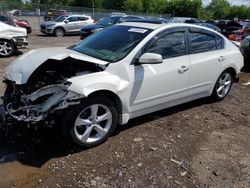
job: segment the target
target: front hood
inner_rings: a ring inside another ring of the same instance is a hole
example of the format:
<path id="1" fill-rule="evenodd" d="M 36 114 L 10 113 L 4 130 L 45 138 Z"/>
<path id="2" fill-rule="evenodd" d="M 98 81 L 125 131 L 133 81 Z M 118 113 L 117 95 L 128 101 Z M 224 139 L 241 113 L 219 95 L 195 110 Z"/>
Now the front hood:
<path id="1" fill-rule="evenodd" d="M 60 61 L 70 57 L 71 58 L 78 60 L 101 65 L 106 65 L 109 63 L 108 62 L 98 59 L 82 54 L 79 53 L 72 50 L 60 47 L 56 47 L 58 48 L 46 48 L 34 50 L 32 50 L 25 54 L 20 57 L 14 61 L 6 68 L 4 78 L 8 80 L 16 82 L 16 84 L 23 84 L 27 83 L 28 80 L 32 73 L 41 65 L 45 62 L 50 59 Z"/>
<path id="2" fill-rule="evenodd" d="M 14 37 L 20 37 L 27 36 L 27 32 L 26 29 L 17 27 L 14 27 L 0 22 L 0 38 L 8 39 L 9 40 L 13 38 Z"/>

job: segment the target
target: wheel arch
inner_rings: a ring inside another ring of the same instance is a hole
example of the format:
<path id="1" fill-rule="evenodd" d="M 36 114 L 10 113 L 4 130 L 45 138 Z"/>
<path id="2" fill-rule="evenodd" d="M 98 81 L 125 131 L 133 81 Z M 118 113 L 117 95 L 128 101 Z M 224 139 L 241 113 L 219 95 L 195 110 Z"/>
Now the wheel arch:
<path id="1" fill-rule="evenodd" d="M 6 56 L 3 57 L 7 57 L 17 54 L 18 50 L 18 49 L 15 43 L 12 39 L 0 38 L 0 41 L 4 41 L 9 42 L 12 44 L 14 48 L 12 53 Z"/>
<path id="2" fill-rule="evenodd" d="M 87 100 L 88 98 L 92 98 L 100 96 L 104 97 L 103 96 L 111 100 L 114 104 L 117 109 L 119 115 L 120 114 L 122 113 L 122 102 L 119 96 L 113 92 L 109 90 L 97 90 L 99 91 L 95 91 L 91 93 L 87 96 Z"/>
<path id="3" fill-rule="evenodd" d="M 16 50 L 17 50 L 17 46 L 15 44 L 13 40 L 4 38 L 0 38 L 0 41 L 7 41 L 12 43 Z"/>
<path id="4" fill-rule="evenodd" d="M 58 26 L 53 29 L 53 33 L 55 34 L 56 29 L 62 29 L 64 32 L 65 34 L 66 32 L 65 28 L 61 26 Z"/>
<path id="5" fill-rule="evenodd" d="M 236 71 L 236 69 L 232 67 L 230 67 L 226 68 L 223 72 L 228 71 L 230 71 L 233 75 L 234 80 L 237 74 Z"/>
<path id="6" fill-rule="evenodd" d="M 210 97 L 214 100 L 217 101 L 223 100 L 226 97 L 230 90 L 233 83 L 234 82 L 236 81 L 237 83 L 237 73 L 235 68 L 231 67 L 228 67 L 223 70 L 225 71 L 222 71 L 214 85 L 212 92 Z M 232 84 L 228 87 L 230 87 L 229 89 L 224 96 L 219 96 L 216 90 L 216 88 L 219 82 L 219 80 L 224 73 L 226 73 L 226 72 L 232 75 L 232 82 L 229 84 Z"/>

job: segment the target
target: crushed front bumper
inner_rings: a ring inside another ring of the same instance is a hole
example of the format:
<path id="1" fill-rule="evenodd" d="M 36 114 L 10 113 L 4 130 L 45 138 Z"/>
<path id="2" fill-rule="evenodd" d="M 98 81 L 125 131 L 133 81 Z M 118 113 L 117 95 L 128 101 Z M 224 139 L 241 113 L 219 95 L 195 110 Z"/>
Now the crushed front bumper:
<path id="1" fill-rule="evenodd" d="M 21 37 L 13 37 L 12 39 L 13 43 L 18 47 L 16 48 L 28 48 L 28 44 L 27 37 L 25 36 Z"/>

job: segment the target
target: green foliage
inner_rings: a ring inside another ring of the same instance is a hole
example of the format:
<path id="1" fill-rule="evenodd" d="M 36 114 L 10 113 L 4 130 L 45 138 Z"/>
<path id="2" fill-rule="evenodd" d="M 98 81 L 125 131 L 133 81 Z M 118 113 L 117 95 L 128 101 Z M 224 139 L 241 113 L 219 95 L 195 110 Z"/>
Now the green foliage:
<path id="1" fill-rule="evenodd" d="M 240 18 L 241 19 L 249 19 L 250 17 L 250 8 L 249 8 L 245 6 L 234 6 L 230 7 L 230 10 L 227 16 L 228 19 Z"/>
<path id="2" fill-rule="evenodd" d="M 143 12 L 153 14 L 161 14 L 165 13 L 180 17 L 192 17 L 199 18 L 207 20 L 216 19 L 232 19 L 236 18 L 243 19 L 250 19 L 250 7 L 242 6 L 233 6 L 226 0 L 212 0 L 210 4 L 206 7 L 202 7 L 202 0 L 33 0 L 29 3 L 24 3 L 20 0 L 0 0 L 1 4 L 3 10 L 16 9 L 31 9 L 35 6 L 31 3 L 38 4 L 55 5 L 68 6 L 87 7 L 92 8 L 93 4 L 96 9 L 103 9 L 121 10 L 137 12 Z"/>
<path id="3" fill-rule="evenodd" d="M 164 11 L 165 6 L 166 4 L 166 0 L 144 0 L 143 2 L 142 0 L 143 6 L 143 11 L 149 13 L 163 13 Z"/>
<path id="4" fill-rule="evenodd" d="M 166 3 L 165 9 L 164 12 L 167 13 L 171 13 L 174 15 L 172 16 L 185 17 L 198 17 L 201 15 L 202 9 L 202 0 L 168 0 Z"/>
<path id="5" fill-rule="evenodd" d="M 124 0 L 103 0 L 102 4 L 102 8 L 116 10 L 123 10 Z"/>
<path id="6" fill-rule="evenodd" d="M 126 0 L 124 3 L 124 9 L 129 11 L 138 12 L 142 12 L 143 10 L 143 4 L 142 0 Z"/>
<path id="7" fill-rule="evenodd" d="M 230 3 L 229 5 L 228 1 L 224 0 L 212 0 L 210 4 L 206 7 L 206 11 L 211 12 L 214 19 L 226 19 L 230 11 Z"/>
<path id="8" fill-rule="evenodd" d="M 92 7 L 93 1 L 94 0 L 80 0 L 82 1 L 77 0 L 73 0 L 68 4 L 71 6 L 87 7 Z"/>

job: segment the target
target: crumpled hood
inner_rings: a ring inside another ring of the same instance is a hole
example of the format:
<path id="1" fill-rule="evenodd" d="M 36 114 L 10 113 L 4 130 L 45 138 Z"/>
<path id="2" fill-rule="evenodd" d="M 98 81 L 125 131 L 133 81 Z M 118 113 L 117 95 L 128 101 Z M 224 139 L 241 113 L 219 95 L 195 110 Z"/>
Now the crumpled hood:
<path id="1" fill-rule="evenodd" d="M 0 23 L 0 38 L 4 38 L 9 40 L 13 38 L 14 37 L 22 37 L 27 36 L 27 32 L 26 29 L 18 27 L 14 27 L 1 22 Z"/>
<path id="2" fill-rule="evenodd" d="M 102 65 L 106 65 L 109 63 L 108 62 L 85 55 L 69 49 L 67 49 L 63 47 L 58 47 L 56 48 L 45 48 L 34 50 L 32 50 L 19 57 L 19 58 L 14 61 L 6 68 L 4 78 L 8 80 L 10 80 L 16 82 L 16 84 L 25 84 L 28 80 L 32 73 L 41 65 L 49 59 L 53 59 L 59 61 L 69 57 L 75 59 L 98 64 Z"/>

